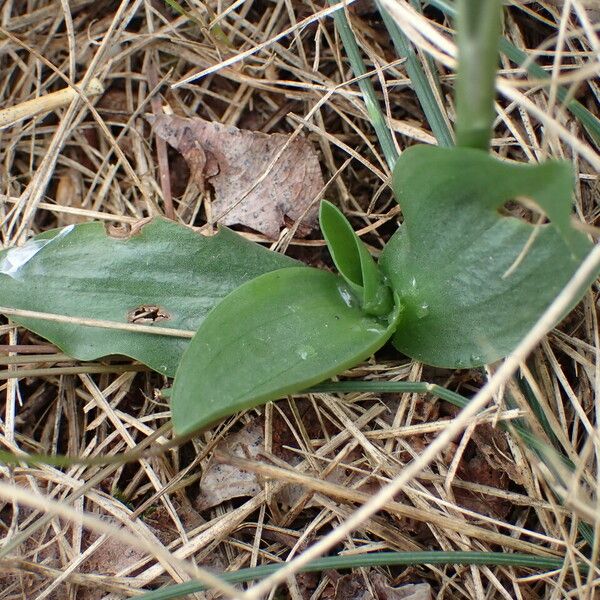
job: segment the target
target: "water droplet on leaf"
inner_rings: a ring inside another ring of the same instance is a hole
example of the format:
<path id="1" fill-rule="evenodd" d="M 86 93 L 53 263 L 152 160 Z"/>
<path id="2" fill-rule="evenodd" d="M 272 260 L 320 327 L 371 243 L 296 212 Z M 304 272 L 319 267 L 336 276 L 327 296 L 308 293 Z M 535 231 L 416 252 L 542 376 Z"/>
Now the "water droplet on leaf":
<path id="1" fill-rule="evenodd" d="M 346 287 L 340 286 L 339 285 L 338 290 L 343 302 L 349 307 L 353 307 L 355 303 L 355 300 L 351 293 Z"/>
<path id="2" fill-rule="evenodd" d="M 422 303 L 422 304 L 418 306 L 415 312 L 418 319 L 421 319 L 425 317 L 429 314 L 429 304 L 427 303 Z"/>

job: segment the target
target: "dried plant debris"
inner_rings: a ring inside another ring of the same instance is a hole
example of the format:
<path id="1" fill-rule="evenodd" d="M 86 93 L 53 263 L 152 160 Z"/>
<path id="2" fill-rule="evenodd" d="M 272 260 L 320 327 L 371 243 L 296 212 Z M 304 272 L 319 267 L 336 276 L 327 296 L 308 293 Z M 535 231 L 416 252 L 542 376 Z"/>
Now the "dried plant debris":
<path id="1" fill-rule="evenodd" d="M 212 462 L 203 474 L 200 485 L 200 493 L 196 500 L 195 507 L 201 511 L 218 505 L 230 499 L 248 496 L 254 496 L 262 490 L 262 486 L 256 475 L 234 466 L 218 462 Z M 257 423 L 253 423 L 236 433 L 229 435 L 217 445 L 217 450 L 230 455 L 256 459 L 259 452 L 264 448 L 264 436 L 263 427 Z"/>
<path id="2" fill-rule="evenodd" d="M 407 584 L 397 587 L 391 587 L 385 577 L 378 573 L 373 573 L 370 578 L 379 600 L 431 600 L 432 596 L 429 583 Z"/>
<path id="3" fill-rule="evenodd" d="M 334 582 L 333 600 L 431 600 L 431 588 L 428 583 L 410 584 L 393 587 L 384 576 L 374 571 L 367 576 L 357 572 L 339 577 L 336 572 L 330 572 L 329 576 Z"/>
<path id="4" fill-rule="evenodd" d="M 203 190 L 210 184 L 214 189 L 215 197 L 212 203 L 212 214 L 216 221 L 225 225 L 239 224 L 247 226 L 276 240 L 287 216 L 292 222 L 301 221 L 297 232 L 306 235 L 316 223 L 318 199 L 324 184 L 317 156 L 312 146 L 305 138 L 276 133 L 272 134 L 243 130 L 198 118 L 186 118 L 170 115 L 148 116 L 156 134 L 181 153 L 187 162 L 194 182 Z"/>

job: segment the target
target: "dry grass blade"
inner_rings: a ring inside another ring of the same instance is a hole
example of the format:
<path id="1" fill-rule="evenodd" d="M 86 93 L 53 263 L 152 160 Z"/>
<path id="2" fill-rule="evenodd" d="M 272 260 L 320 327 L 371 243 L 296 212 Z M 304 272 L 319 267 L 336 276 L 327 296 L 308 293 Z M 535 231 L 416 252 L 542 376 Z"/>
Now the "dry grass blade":
<path id="1" fill-rule="evenodd" d="M 152 554 L 159 560 L 169 566 L 173 573 L 186 573 L 209 586 L 224 593 L 232 598 L 241 598 L 245 596 L 207 571 L 192 568 L 186 563 L 177 561 L 173 556 L 154 541 L 153 542 L 140 535 L 139 529 L 128 532 L 109 525 L 97 518 L 80 512 L 61 503 L 46 498 L 34 496 L 30 490 L 17 486 L 0 483 L 0 497 L 40 511 L 59 516 L 71 521 L 80 523 L 90 530 L 108 535 L 128 545 L 140 548 Z"/>
<path id="2" fill-rule="evenodd" d="M 65 88 L 65 89 L 47 94 L 47 95 L 23 102 L 17 105 L 0 110 L 0 130 L 16 124 L 20 121 L 69 105 L 71 101 L 77 97 L 80 92 L 74 88 Z M 103 93 L 104 89 L 101 83 L 97 78 L 93 78 L 83 92 L 88 95 L 98 95 Z M 76 86 L 80 87 L 81 83 Z"/>

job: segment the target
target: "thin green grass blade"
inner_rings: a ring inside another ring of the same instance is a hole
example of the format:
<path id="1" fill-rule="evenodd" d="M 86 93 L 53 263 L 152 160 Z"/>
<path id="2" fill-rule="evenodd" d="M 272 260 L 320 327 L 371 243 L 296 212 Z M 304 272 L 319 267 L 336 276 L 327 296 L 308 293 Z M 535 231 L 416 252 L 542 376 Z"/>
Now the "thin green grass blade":
<path id="1" fill-rule="evenodd" d="M 596 144 L 600 148 L 600 120 L 579 102 L 573 99 L 569 99 L 569 93 L 567 89 L 563 87 L 557 87 L 556 91 L 558 99 L 565 104 L 566 108 L 577 118 L 585 128 Z M 520 66 L 525 65 L 528 72 L 531 76 L 540 79 L 550 79 L 550 75 L 545 70 L 535 63 L 530 61 L 530 57 L 505 38 L 501 37 L 499 45 L 500 52 L 507 56 L 513 62 Z M 456 13 L 456 9 L 453 2 L 446 0 L 430 0 L 430 4 L 437 8 L 449 17 L 455 17 Z"/>
<path id="2" fill-rule="evenodd" d="M 378 100 L 372 83 L 367 76 L 367 70 L 354 35 L 342 8 L 333 13 L 334 22 L 341 39 L 353 72 L 358 79 L 358 84 L 364 99 L 366 109 L 378 139 L 389 168 L 392 169 L 398 157 L 398 153 L 394 144 L 393 138 Z M 330 5 L 335 5 L 337 0 L 329 0 Z"/>
<path id="3" fill-rule="evenodd" d="M 478 565 L 532 568 L 541 571 L 560 569 L 564 561 L 559 558 L 514 553 L 474 552 L 457 552 L 425 551 L 423 552 L 385 552 L 352 556 L 335 556 L 318 559 L 301 568 L 300 572 L 318 572 L 331 569 L 346 569 L 381 566 L 451 565 Z M 137 596 L 138 600 L 170 600 L 208 589 L 198 582 L 187 582 L 182 584 L 178 584 Z M 267 577 L 283 567 L 287 563 L 281 563 L 244 569 L 220 575 L 221 579 L 229 584 L 243 583 Z"/>
<path id="4" fill-rule="evenodd" d="M 454 145 L 453 135 L 443 114 L 438 104 L 437 99 L 417 54 L 412 44 L 381 4 L 377 1 L 377 7 L 381 15 L 398 55 L 406 59 L 405 67 L 426 118 L 439 146 L 450 147 Z"/>
<path id="5" fill-rule="evenodd" d="M 528 444 L 536 453 L 540 459 L 549 467 L 557 478 L 562 479 L 556 469 L 552 469 L 552 460 L 548 461 L 548 448 L 555 451 L 553 454 L 553 459 L 560 462 L 572 473 L 576 473 L 576 465 L 567 457 L 562 452 L 560 443 L 553 431 L 543 410 L 528 383 L 524 378 L 519 378 L 517 382 L 534 414 L 551 443 L 551 445 L 541 444 L 525 423 L 523 425 L 525 432 L 520 434 L 522 438 L 525 434 L 529 440 Z M 578 522 L 578 529 L 584 540 L 592 547 L 594 542 L 594 531 L 592 526 L 584 522 Z M 516 406 L 516 402 L 512 401 L 510 394 L 506 402 L 509 407 Z M 569 488 L 569 482 L 562 482 Z"/>
<path id="6" fill-rule="evenodd" d="M 378 381 L 341 381 L 337 382 L 328 382 L 319 384 L 309 389 L 308 392 L 313 393 L 337 393 L 360 392 L 387 393 L 428 393 L 443 399 L 460 408 L 464 408 L 469 403 L 469 399 L 457 393 L 438 385 L 425 382 L 408 382 L 402 381 L 398 382 Z"/>
<path id="7" fill-rule="evenodd" d="M 558 86 L 556 90 L 557 97 L 566 107 L 580 122 L 594 141 L 596 145 L 600 147 L 600 120 L 579 102 L 574 99 L 570 99 L 569 92 L 566 88 Z M 529 74 L 538 79 L 550 79 L 550 75 L 543 69 L 536 64 L 529 61 L 528 55 L 519 49 L 504 38 L 502 38 L 499 45 L 500 51 L 504 54 L 511 60 L 520 66 L 526 63 Z"/>

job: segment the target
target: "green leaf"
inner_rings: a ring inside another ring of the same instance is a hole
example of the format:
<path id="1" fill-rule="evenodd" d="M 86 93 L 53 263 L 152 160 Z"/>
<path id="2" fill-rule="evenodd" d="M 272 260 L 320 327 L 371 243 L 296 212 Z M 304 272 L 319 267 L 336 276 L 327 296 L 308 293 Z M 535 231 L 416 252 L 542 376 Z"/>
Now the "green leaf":
<path id="1" fill-rule="evenodd" d="M 404 215 L 404 223 L 385 248 L 379 264 L 402 301 L 404 312 L 402 324 L 393 339 L 395 346 L 405 354 L 428 364 L 454 368 L 476 366 L 494 361 L 510 353 L 570 278 L 591 247 L 590 241 L 570 225 L 572 176 L 569 164 L 550 161 L 539 165 L 510 164 L 494 159 L 482 151 L 465 148 L 445 149 L 415 145 L 401 156 L 394 171 L 393 188 Z M 506 202 L 521 197 L 533 199 L 552 221 L 552 225 L 534 226 L 517 218 L 502 215 L 499 210 Z"/>
<path id="2" fill-rule="evenodd" d="M 563 569 L 564 561 L 559 557 L 510 552 L 442 551 L 431 550 L 418 552 L 407 551 L 401 552 L 375 552 L 337 556 L 328 556 L 314 560 L 299 567 L 299 572 L 319 572 L 329 570 L 335 570 L 365 568 L 373 566 L 379 567 L 397 565 L 410 566 L 441 565 L 477 565 L 531 567 L 540 571 Z M 277 563 L 266 564 L 255 567 L 224 572 L 217 574 L 225 583 L 240 583 L 263 579 L 288 565 L 286 561 Z M 205 584 L 193 580 L 183 583 L 173 584 L 137 596 L 139 600 L 171 600 L 185 597 L 190 594 L 208 589 Z M 401 593 L 387 594 L 382 597 L 394 597 L 417 598 L 417 593 L 412 593 L 408 596 Z M 577 565 L 583 573 L 587 572 L 587 565 L 583 563 Z M 421 598 L 426 597 L 420 593 Z"/>
<path id="3" fill-rule="evenodd" d="M 125 240 L 111 237 L 101 223 L 89 223 L 47 232 L 27 242 L 25 246 L 0 252 L 0 306 L 127 323 L 133 320 L 135 311 L 143 312 L 142 307 L 156 307 L 168 318 L 151 323 L 157 328 L 164 327 L 195 331 L 207 313 L 225 296 L 245 282 L 268 271 L 297 265 L 297 262 L 247 241 L 229 230 L 223 229 L 214 237 L 203 237 L 187 228 L 163 219 L 154 219 Z M 15 321 L 54 343 L 69 355 L 82 360 L 91 360 L 114 353 L 129 356 L 166 375 L 173 376 L 189 339 L 60 323 L 37 319 L 10 317 Z"/>
<path id="4" fill-rule="evenodd" d="M 387 319 L 378 319 L 365 315 L 344 280 L 330 273 L 307 267 L 280 270 L 263 275 L 236 289 L 209 313 L 184 354 L 175 378 L 171 402 L 173 426 L 178 434 L 188 434 L 242 409 L 247 409 L 304 389 L 336 374 L 368 357 L 385 343 L 395 329 L 399 314 L 399 308 Z"/>
<path id="5" fill-rule="evenodd" d="M 380 316 L 386 315 L 392 310 L 393 300 L 390 288 L 384 284 L 378 268 L 362 240 L 357 236 L 349 222 L 340 210 L 328 201 L 322 201 L 320 207 L 320 226 L 333 260 L 338 270 L 359 300 L 364 311 L 371 315 Z"/>

